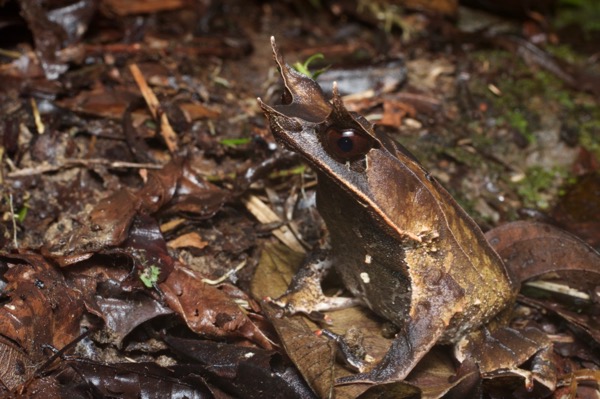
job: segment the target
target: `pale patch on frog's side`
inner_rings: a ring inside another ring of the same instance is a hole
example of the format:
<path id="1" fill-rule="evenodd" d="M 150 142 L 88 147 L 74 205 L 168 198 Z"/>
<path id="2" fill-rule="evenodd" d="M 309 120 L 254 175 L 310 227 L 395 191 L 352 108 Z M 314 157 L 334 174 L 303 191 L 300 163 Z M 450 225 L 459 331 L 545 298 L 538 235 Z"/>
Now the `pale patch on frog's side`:
<path id="1" fill-rule="evenodd" d="M 365 272 L 361 272 L 360 275 L 360 277 L 363 282 L 363 283 L 368 284 L 370 283 L 370 278 L 369 274 Z"/>

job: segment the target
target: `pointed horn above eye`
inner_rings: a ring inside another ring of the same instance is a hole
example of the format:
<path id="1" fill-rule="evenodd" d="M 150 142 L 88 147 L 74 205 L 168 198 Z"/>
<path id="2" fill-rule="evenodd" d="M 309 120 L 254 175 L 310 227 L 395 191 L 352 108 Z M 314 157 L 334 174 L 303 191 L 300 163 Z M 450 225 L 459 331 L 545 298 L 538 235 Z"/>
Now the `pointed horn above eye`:
<path id="1" fill-rule="evenodd" d="M 336 81 L 333 82 L 332 99 L 333 111 L 329 118 L 337 123 L 348 125 L 349 121 L 354 121 L 357 127 L 360 127 L 365 133 L 374 138 L 376 137 L 375 133 L 373 129 L 373 124 L 356 112 L 350 112 L 345 105 L 342 97 L 339 92 L 338 86 Z"/>
<path id="2" fill-rule="evenodd" d="M 279 67 L 280 72 L 283 79 L 286 91 L 284 95 L 284 104 L 272 107 L 277 111 L 289 117 L 296 117 L 310 122 L 319 123 L 326 119 L 331 112 L 332 106 L 327 100 L 321 88 L 314 80 L 307 76 L 300 73 L 285 63 L 284 59 L 276 44 L 275 38 L 271 36 L 271 41 L 274 57 Z"/>
<path id="3" fill-rule="evenodd" d="M 339 92 L 338 86 L 335 80 L 333 83 L 332 95 L 333 93 L 332 100 L 334 111 L 334 113 L 337 113 L 342 120 L 346 118 L 346 120 L 351 120 L 355 119 L 351 113 L 347 109 Z"/>

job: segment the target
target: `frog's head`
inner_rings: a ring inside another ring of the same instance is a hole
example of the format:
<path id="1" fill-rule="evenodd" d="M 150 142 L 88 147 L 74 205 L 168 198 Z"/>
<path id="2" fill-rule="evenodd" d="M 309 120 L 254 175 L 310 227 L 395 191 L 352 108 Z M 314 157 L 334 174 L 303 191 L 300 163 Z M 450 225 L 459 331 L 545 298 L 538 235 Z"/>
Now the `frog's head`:
<path id="1" fill-rule="evenodd" d="M 334 82 L 332 102 L 327 100 L 320 86 L 313 79 L 298 72 L 286 64 L 272 36 L 271 41 L 275 59 L 278 65 L 285 87 L 282 105 L 269 106 L 258 99 L 260 105 L 269 121 L 271 130 L 277 141 L 283 144 L 290 149 L 301 154 L 310 162 L 321 168 L 325 165 L 346 164 L 352 168 L 364 169 L 365 156 L 371 149 L 381 147 L 381 143 L 374 133 L 373 124 L 358 114 L 348 111 L 344 105 Z"/>
<path id="2" fill-rule="evenodd" d="M 419 180 L 412 171 L 406 172 L 407 168 L 417 170 L 422 174 L 419 164 L 406 152 L 398 153 L 398 147 L 384 134 L 376 134 L 372 123 L 358 114 L 347 110 L 335 84 L 333 88 L 333 98 L 328 101 L 319 85 L 313 79 L 296 71 L 285 63 L 272 38 L 273 53 L 285 85 L 282 105 L 268 106 L 259 99 L 259 103 L 268 118 L 271 130 L 276 140 L 291 150 L 303 156 L 319 174 L 319 185 L 325 180 L 334 183 L 350 196 L 352 201 L 358 202 L 369 209 L 373 215 L 378 215 L 382 225 L 395 231 L 397 235 L 419 241 L 418 237 L 402 228 L 412 214 L 405 212 L 404 199 L 412 204 L 414 194 L 418 189 Z M 326 203 L 329 198 L 320 198 L 319 203 Z"/>

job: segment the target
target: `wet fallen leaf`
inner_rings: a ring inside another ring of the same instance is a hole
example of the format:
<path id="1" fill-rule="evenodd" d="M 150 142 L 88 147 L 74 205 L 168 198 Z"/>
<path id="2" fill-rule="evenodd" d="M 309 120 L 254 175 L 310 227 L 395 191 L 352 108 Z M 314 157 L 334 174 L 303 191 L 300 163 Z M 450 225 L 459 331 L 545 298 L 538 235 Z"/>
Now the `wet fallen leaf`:
<path id="1" fill-rule="evenodd" d="M 170 309 L 166 308 L 154 299 L 146 295 L 130 295 L 119 298 L 110 298 L 100 297 L 96 299 L 96 303 L 101 312 L 99 314 L 103 319 L 107 327 L 113 332 L 112 337 L 112 341 L 118 348 L 126 336 L 137 327 L 143 323 L 156 317 L 173 313 Z"/>
<path id="2" fill-rule="evenodd" d="M 101 397 L 131 398 L 135 397 L 156 398 L 183 398 L 206 399 L 215 397 L 209 386 L 197 372 L 189 367 L 181 366 L 162 367 L 153 362 L 141 363 L 118 363 L 108 364 L 94 361 L 73 359 L 66 362 L 65 378 L 70 378 L 70 392 L 83 391 Z M 68 369 L 72 369 L 73 373 L 68 373 Z"/>
<path id="3" fill-rule="evenodd" d="M 165 207 L 164 212 L 184 212 L 189 216 L 203 218 L 211 216 L 220 209 L 226 199 L 226 192 L 195 176 L 184 161 L 176 159 L 166 165 L 160 170 L 149 172 L 146 183 L 143 188 L 135 192 L 124 188 L 104 199 L 97 206 L 85 208 L 80 216 L 64 216 L 46 235 L 45 239 L 48 245 L 48 250 L 64 265 L 77 262 L 82 255 L 93 253 L 122 244 L 128 236 L 130 227 L 136 214 L 153 214 Z M 70 228 L 72 232 L 68 239 L 64 238 Z"/>
<path id="4" fill-rule="evenodd" d="M 183 339 L 172 337 L 166 337 L 165 341 L 182 355 L 201 363 L 199 368 L 209 375 L 207 379 L 224 390 L 243 398 L 311 398 L 315 397 L 295 368 L 277 352 L 210 341 Z"/>
<path id="5" fill-rule="evenodd" d="M 77 7 L 67 4 L 60 7 L 46 8 L 47 4 L 34 1 L 21 1 L 21 12 L 26 20 L 34 38 L 37 52 L 41 59 L 41 64 L 48 79 L 56 79 L 68 69 L 68 45 L 76 42 L 85 32 L 95 10 L 95 5 L 93 1 L 87 0 L 79 2 Z M 73 21 L 77 21 L 77 28 L 73 28 Z"/>

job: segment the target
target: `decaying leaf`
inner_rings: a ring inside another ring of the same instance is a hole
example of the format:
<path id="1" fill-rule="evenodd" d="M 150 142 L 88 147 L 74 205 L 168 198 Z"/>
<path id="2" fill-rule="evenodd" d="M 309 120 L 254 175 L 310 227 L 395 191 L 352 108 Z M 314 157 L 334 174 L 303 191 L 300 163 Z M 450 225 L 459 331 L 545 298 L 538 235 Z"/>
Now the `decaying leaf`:
<path id="1" fill-rule="evenodd" d="M 164 294 L 165 300 L 169 307 L 182 316 L 191 330 L 202 335 L 212 337 L 243 337 L 267 349 L 272 348 L 272 343 L 256 326 L 248 317 L 241 307 L 234 302 L 218 288 L 204 283 L 201 276 L 197 273 L 176 262 L 175 268 L 165 281 L 159 284 L 159 288 Z"/>
<path id="2" fill-rule="evenodd" d="M 106 198 L 92 209 L 86 208 L 78 217 L 67 217 L 47 233 L 46 238 L 51 253 L 63 264 L 73 263 L 81 260 L 82 255 L 98 252 L 99 250 L 118 246 L 126 240 L 134 217 L 139 214 L 152 214 L 159 211 L 184 212 L 188 215 L 204 218 L 212 215 L 219 210 L 225 200 L 225 192 L 193 175 L 193 171 L 188 170 L 189 164 L 179 159 L 175 159 L 160 170 L 148 172 L 147 181 L 143 188 L 135 192 L 125 188 Z M 70 228 L 70 237 L 64 238 Z M 168 205 L 168 209 L 162 209 Z"/>
<path id="3" fill-rule="evenodd" d="M 119 346 L 124 338 L 134 329 L 143 323 L 156 317 L 174 313 L 154 299 L 146 295 L 128 295 L 121 298 L 106 298 L 100 297 L 96 299 L 96 303 L 101 312 L 99 314 L 103 319 L 107 327 L 113 331 L 113 341 L 115 345 Z"/>
<path id="4" fill-rule="evenodd" d="M 134 363 L 128 362 L 108 364 L 94 361 L 73 359 L 66 362 L 64 369 L 65 379 L 70 379 L 69 386 L 71 392 L 83 391 L 84 392 L 91 391 L 99 397 L 106 397 L 129 398 L 136 397 L 159 398 L 171 398 L 175 397 L 201 399 L 215 398 L 214 392 L 194 368 L 187 366 L 180 366 L 162 367 L 153 362 L 146 362 Z"/>
<path id="5" fill-rule="evenodd" d="M 241 398 L 261 398 L 304 399 L 315 398 L 314 394 L 306 384 L 292 364 L 279 353 L 275 351 L 203 340 L 182 339 L 174 337 L 165 337 L 165 341 L 178 352 L 186 358 L 194 360 L 200 364 L 199 368 L 211 383 Z"/>
<path id="6" fill-rule="evenodd" d="M 600 285 L 600 254 L 578 238 L 564 231 L 547 224 L 535 222 L 517 221 L 500 226 L 487 232 L 486 237 L 495 250 L 503 259 L 507 267 L 513 275 L 516 281 L 521 283 L 534 278 L 545 276 L 551 279 L 559 279 L 571 286 L 583 291 L 594 292 Z"/>
<path id="7" fill-rule="evenodd" d="M 38 254 L 0 254 L 1 259 L 8 264 L 9 268 L 4 275 L 7 285 L 3 293 L 3 305 L 0 309 L 0 330 L 2 337 L 0 344 L 1 355 L 6 360 L 2 362 L 2 386 L 10 391 L 31 378 L 39 367 L 47 360 L 48 354 L 43 349 L 47 347 L 61 349 L 80 335 L 80 323 L 84 310 L 82 296 L 79 290 L 69 285 L 60 272 Z"/>

